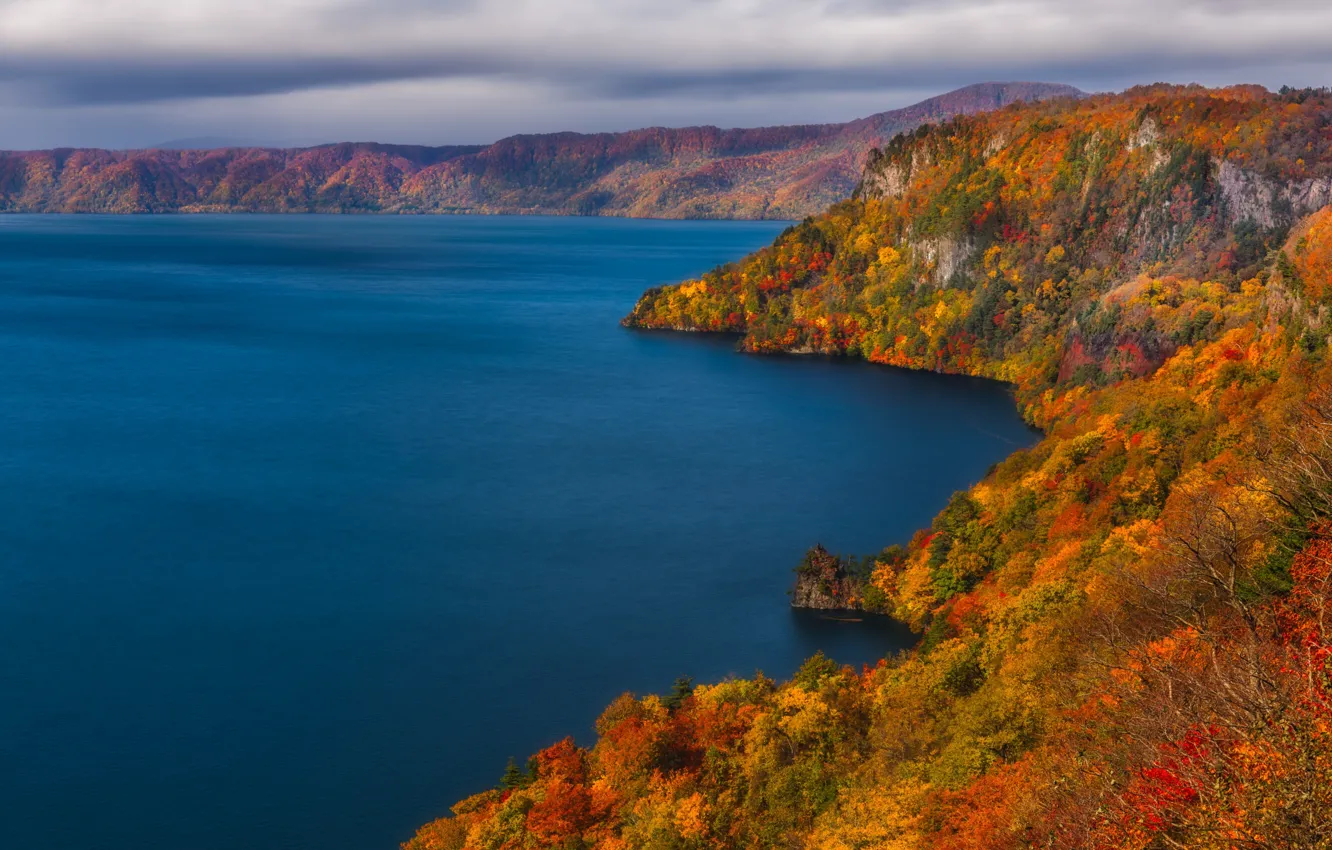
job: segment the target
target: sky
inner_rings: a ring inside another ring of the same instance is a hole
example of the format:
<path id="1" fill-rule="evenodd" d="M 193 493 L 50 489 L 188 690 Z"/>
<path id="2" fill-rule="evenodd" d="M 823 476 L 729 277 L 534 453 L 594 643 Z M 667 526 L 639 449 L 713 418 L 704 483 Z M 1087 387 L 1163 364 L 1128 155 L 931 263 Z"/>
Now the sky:
<path id="1" fill-rule="evenodd" d="M 1069 83 L 1094 92 L 1159 81 L 1310 86 L 1332 85 L 1332 3 L 1319 0 L 650 0 L 0 0 L 0 149 L 24 149 L 60 146 L 136 147 L 202 137 L 234 143 L 297 145 L 341 140 L 431 144 L 485 143 L 519 132 L 594 131 L 701 124 L 736 126 L 843 121 L 898 107 L 974 82 L 1020 80 Z"/>

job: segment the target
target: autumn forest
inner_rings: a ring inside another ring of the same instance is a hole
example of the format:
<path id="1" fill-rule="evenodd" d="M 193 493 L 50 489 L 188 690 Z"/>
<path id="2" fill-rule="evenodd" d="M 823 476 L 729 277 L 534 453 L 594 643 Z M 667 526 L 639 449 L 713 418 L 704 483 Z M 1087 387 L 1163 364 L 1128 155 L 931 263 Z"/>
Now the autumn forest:
<path id="1" fill-rule="evenodd" d="M 632 328 L 727 332 L 747 354 L 818 354 L 1001 380 L 1011 385 L 1024 415 L 1046 435 L 941 506 L 931 526 L 872 559 L 856 605 L 905 621 L 921 638 L 913 650 L 858 670 L 815 656 L 787 683 L 760 676 L 696 685 L 683 681 L 669 695 L 623 695 L 603 711 L 590 747 L 563 740 L 505 771 L 501 784 L 462 801 L 404 845 L 405 850 L 476 848 L 774 848 L 920 850 L 1067 848 L 1300 850 L 1332 847 L 1332 192 L 1332 95 L 1327 90 L 1150 86 L 1117 94 L 1022 103 L 905 132 L 871 154 L 853 196 L 785 231 L 770 247 L 690 281 L 647 291 L 624 322 Z"/>

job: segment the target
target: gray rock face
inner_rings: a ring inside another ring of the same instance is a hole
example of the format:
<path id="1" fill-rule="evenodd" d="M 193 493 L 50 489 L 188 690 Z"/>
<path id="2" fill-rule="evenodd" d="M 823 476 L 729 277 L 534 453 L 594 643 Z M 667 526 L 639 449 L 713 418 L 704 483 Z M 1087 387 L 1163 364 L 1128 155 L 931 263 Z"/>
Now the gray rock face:
<path id="1" fill-rule="evenodd" d="M 1156 122 L 1152 117 L 1148 116 L 1141 123 L 1133 138 L 1129 142 L 1127 150 L 1131 151 L 1155 145 L 1159 138 L 1159 128 Z"/>
<path id="2" fill-rule="evenodd" d="M 892 163 L 883 167 L 867 169 L 863 177 L 862 190 L 866 197 L 873 198 L 894 198 L 901 197 L 905 192 L 909 176 L 907 169 L 900 164 Z"/>
<path id="3" fill-rule="evenodd" d="M 936 286 L 947 286 L 955 273 L 969 263 L 975 255 L 977 246 L 974 239 L 954 236 L 942 236 L 921 239 L 915 247 L 920 251 L 920 255 L 929 265 L 932 270 L 931 279 Z"/>
<path id="4" fill-rule="evenodd" d="M 1286 182 L 1279 182 L 1265 178 L 1228 161 L 1220 161 L 1217 167 L 1216 179 L 1224 199 L 1229 217 L 1236 222 L 1249 220 L 1265 228 L 1291 225 L 1295 220 L 1332 203 L 1332 178 L 1325 178 Z"/>

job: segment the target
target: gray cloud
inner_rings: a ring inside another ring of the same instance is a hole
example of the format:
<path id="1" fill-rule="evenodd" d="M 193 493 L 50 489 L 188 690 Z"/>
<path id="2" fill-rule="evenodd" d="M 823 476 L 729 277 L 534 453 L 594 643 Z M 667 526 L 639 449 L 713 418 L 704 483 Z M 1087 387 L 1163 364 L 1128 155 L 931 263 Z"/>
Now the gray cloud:
<path id="1" fill-rule="evenodd" d="M 298 59 L 279 57 L 234 58 L 222 57 L 150 57 L 142 60 L 120 57 L 40 58 L 26 61 L 12 57 L 0 57 L 0 79 L 27 92 L 31 101 L 63 105 L 95 105 L 145 103 L 168 100 L 263 95 L 313 89 L 417 79 L 446 79 L 450 77 L 501 74 L 513 69 L 501 62 L 483 57 L 430 58 L 426 57 L 352 57 L 320 56 Z"/>
<path id="2" fill-rule="evenodd" d="M 0 146 L 19 123 L 59 112 L 61 127 L 106 123 L 109 109 L 154 115 L 160 124 L 194 135 L 211 102 L 219 113 L 243 115 L 251 102 L 250 134 L 283 124 L 283 100 L 310 122 L 337 128 L 336 111 L 364 90 L 384 94 L 371 111 L 394 127 L 439 127 L 439 117 L 421 115 L 422 110 L 449 110 L 455 126 L 503 126 L 492 118 L 506 108 L 548 115 L 561 103 L 574 125 L 596 115 L 641 115 L 653 124 L 651 108 L 678 115 L 687 100 L 701 120 L 729 104 L 747 115 L 769 108 L 774 120 L 792 120 L 781 104 L 831 102 L 889 109 L 909 92 L 936 91 L 984 79 L 1044 79 L 1100 88 L 1158 80 L 1320 83 L 1332 77 L 1332 8 L 1320 0 L 1080 0 L 652 0 L 50 0 L 0 0 L 0 120 Z M 383 104 L 397 104 L 402 115 L 384 115 Z M 357 120 L 346 114 L 348 134 Z"/>

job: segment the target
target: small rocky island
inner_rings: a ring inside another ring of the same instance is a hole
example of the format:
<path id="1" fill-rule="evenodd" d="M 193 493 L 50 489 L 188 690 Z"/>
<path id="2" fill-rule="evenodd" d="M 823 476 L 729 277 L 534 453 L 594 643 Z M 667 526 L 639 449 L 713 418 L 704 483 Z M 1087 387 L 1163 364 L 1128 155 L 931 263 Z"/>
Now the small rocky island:
<path id="1" fill-rule="evenodd" d="M 796 575 L 795 585 L 790 594 L 792 607 L 821 610 L 864 610 L 863 595 L 867 583 L 863 578 L 853 575 L 846 560 L 829 552 L 821 545 L 816 545 L 807 552 L 799 566 L 795 569 Z"/>

